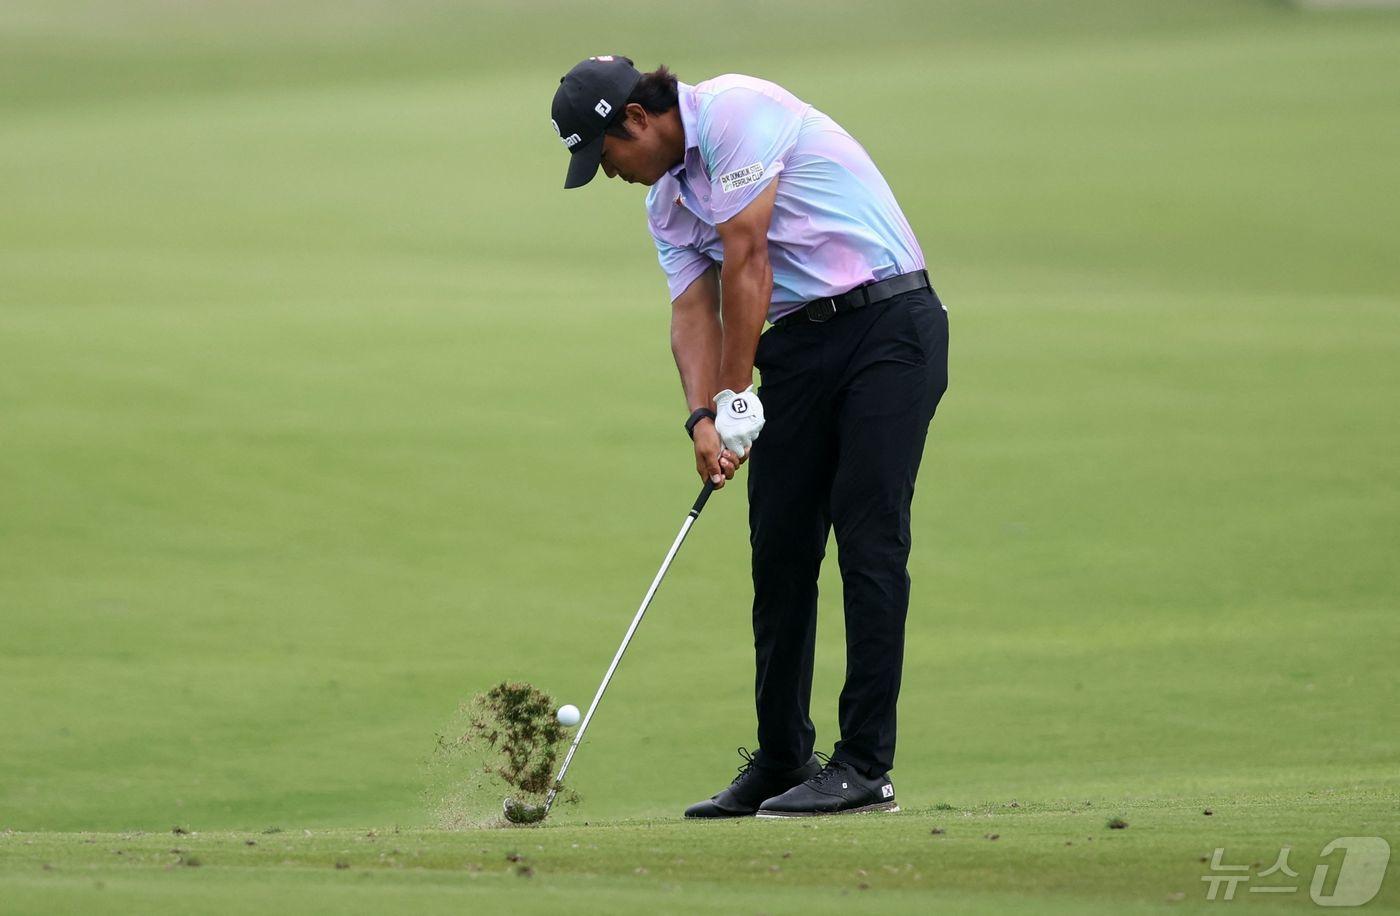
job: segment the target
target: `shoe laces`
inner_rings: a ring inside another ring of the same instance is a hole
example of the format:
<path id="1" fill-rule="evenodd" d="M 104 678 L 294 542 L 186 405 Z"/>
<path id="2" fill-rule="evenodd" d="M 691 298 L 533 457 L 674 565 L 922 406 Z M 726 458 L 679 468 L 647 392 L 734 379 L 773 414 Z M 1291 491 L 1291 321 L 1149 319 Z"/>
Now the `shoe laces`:
<path id="1" fill-rule="evenodd" d="M 835 761 L 824 755 L 818 754 L 824 765 L 820 772 L 807 780 L 805 784 L 814 788 L 823 788 L 828 783 L 843 775 L 843 771 L 851 769 L 848 765 L 840 761 Z"/>
<path id="2" fill-rule="evenodd" d="M 736 749 L 738 754 L 745 762 L 737 768 L 738 772 L 731 782 L 731 785 L 737 783 L 746 776 L 756 763 L 756 758 L 746 747 L 741 746 Z"/>
<path id="3" fill-rule="evenodd" d="M 731 780 L 731 786 L 743 779 L 757 763 L 756 756 L 743 746 L 739 746 L 736 750 L 739 755 L 744 761 L 737 769 L 737 775 Z M 823 765 L 823 769 L 814 779 L 819 778 L 832 764 L 830 756 L 820 751 L 814 751 L 815 755 Z M 813 781 L 809 779 L 809 783 Z"/>

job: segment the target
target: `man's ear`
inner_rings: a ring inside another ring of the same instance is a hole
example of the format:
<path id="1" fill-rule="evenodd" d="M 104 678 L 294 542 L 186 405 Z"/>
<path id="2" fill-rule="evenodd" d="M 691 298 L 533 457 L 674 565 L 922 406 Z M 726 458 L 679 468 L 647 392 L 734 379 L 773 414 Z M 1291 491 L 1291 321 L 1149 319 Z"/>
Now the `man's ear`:
<path id="1" fill-rule="evenodd" d="M 641 129 L 645 129 L 648 123 L 648 113 L 644 107 L 637 103 L 630 103 L 626 105 L 625 114 L 626 119 L 632 122 Z"/>

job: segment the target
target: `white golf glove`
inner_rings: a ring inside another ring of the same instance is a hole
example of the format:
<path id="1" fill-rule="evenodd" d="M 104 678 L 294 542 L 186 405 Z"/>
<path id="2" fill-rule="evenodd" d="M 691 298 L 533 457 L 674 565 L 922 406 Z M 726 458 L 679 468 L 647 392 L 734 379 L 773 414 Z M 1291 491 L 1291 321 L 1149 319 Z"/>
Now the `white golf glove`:
<path id="1" fill-rule="evenodd" d="M 723 445 L 742 459 L 751 445 L 757 438 L 765 423 L 763 406 L 751 385 L 738 395 L 728 388 L 715 395 L 716 413 L 715 426 Z"/>

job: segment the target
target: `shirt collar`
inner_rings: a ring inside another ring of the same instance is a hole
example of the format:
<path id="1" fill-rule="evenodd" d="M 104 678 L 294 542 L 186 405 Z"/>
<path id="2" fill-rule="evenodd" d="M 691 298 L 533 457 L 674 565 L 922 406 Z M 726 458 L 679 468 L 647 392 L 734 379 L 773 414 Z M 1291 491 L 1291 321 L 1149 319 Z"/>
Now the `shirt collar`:
<path id="1" fill-rule="evenodd" d="M 685 167 L 691 150 L 698 148 L 699 142 L 697 122 L 698 112 L 698 100 L 693 85 L 678 82 L 678 107 L 684 134 L 685 152 L 683 159 L 669 170 L 668 174 L 678 178 Z"/>

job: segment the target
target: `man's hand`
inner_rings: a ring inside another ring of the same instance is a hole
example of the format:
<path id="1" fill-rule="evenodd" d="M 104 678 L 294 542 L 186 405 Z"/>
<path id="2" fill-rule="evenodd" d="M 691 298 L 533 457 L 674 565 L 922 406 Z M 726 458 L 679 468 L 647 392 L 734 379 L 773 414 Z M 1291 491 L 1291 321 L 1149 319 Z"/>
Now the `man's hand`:
<path id="1" fill-rule="evenodd" d="M 715 396 L 717 417 L 714 426 L 723 445 L 741 459 L 745 458 L 752 444 L 762 430 L 765 421 L 762 404 L 751 385 L 739 394 L 727 388 Z"/>
<path id="2" fill-rule="evenodd" d="M 697 472 L 703 480 L 708 480 L 715 484 L 716 489 L 722 488 L 727 480 L 733 479 L 735 472 L 745 461 L 724 447 L 713 423 L 707 419 L 702 419 L 694 428 L 694 446 Z"/>

